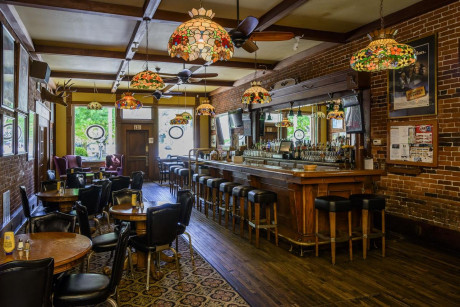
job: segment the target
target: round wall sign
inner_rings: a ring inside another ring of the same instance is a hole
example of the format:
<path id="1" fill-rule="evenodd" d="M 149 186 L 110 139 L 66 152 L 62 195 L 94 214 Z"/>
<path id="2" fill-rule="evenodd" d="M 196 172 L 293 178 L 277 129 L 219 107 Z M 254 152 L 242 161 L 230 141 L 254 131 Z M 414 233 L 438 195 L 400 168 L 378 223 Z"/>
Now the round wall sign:
<path id="1" fill-rule="evenodd" d="M 178 126 L 174 126 L 170 128 L 168 133 L 171 138 L 175 139 L 179 139 L 183 136 L 184 132 L 182 128 Z"/>
<path id="2" fill-rule="evenodd" d="M 294 135 L 295 139 L 300 140 L 304 139 L 305 135 L 304 131 L 301 129 L 297 129 L 294 133 Z"/>
<path id="3" fill-rule="evenodd" d="M 98 140 L 104 137 L 105 133 L 105 129 L 100 125 L 95 124 L 90 126 L 86 129 L 86 134 L 88 137 L 89 138 L 94 140 Z"/>

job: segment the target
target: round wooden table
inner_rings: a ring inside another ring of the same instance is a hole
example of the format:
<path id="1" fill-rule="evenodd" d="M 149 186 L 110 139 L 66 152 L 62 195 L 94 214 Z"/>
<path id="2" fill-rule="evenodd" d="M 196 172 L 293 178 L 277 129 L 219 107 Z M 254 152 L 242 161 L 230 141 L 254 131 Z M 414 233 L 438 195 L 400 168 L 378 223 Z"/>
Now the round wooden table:
<path id="1" fill-rule="evenodd" d="M 47 202 L 58 203 L 59 209 L 62 212 L 67 213 L 71 211 L 74 204 L 78 199 L 79 189 L 65 189 L 62 194 L 57 191 L 59 190 L 53 190 L 42 192 L 37 193 L 36 195 L 38 199 Z"/>
<path id="2" fill-rule="evenodd" d="M 15 235 L 16 247 L 20 238 L 24 242 L 28 239 L 30 242 L 30 251 L 28 252 L 15 249 L 12 255 L 6 255 L 3 250 L 0 254 L 0 264 L 15 260 L 36 260 L 50 257 L 54 259 L 54 275 L 71 269 L 79 264 L 83 260 L 87 253 L 91 250 L 92 244 L 91 240 L 85 236 L 76 233 L 56 232 L 41 232 L 43 233 L 38 233 Z M 3 246 L 3 237 L 0 241 L 0 246 Z"/>
<path id="3" fill-rule="evenodd" d="M 144 208 L 142 209 L 134 207 L 130 204 L 124 204 L 112 206 L 109 211 L 113 218 L 125 221 L 135 222 L 136 226 L 136 233 L 139 235 L 146 235 L 146 222 L 147 218 L 146 213 L 148 208 L 153 207 L 160 206 L 169 202 L 153 201 L 149 201 L 144 203 Z M 138 268 L 146 267 L 146 262 L 147 258 L 145 253 L 140 252 L 136 252 L 137 256 L 137 264 Z M 155 279 L 159 279 L 164 275 L 160 272 L 156 272 L 155 265 L 151 265 L 151 272 Z M 161 260 L 168 262 L 173 262 L 174 258 L 161 253 Z"/>

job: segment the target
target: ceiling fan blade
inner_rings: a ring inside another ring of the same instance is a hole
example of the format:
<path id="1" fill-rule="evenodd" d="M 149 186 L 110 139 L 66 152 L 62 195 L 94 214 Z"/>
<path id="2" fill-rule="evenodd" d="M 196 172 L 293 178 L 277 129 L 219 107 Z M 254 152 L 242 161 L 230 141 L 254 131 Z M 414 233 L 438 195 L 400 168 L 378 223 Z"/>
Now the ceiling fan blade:
<path id="1" fill-rule="evenodd" d="M 177 74 L 163 73 L 160 72 L 159 75 L 162 76 L 168 76 L 173 77 L 177 76 Z"/>
<path id="2" fill-rule="evenodd" d="M 259 49 L 257 45 L 251 40 L 247 40 L 242 46 L 242 48 L 246 51 L 250 53 L 252 53 L 258 50 Z"/>
<path id="3" fill-rule="evenodd" d="M 191 78 L 207 78 L 216 77 L 219 75 L 216 73 L 203 73 L 199 74 L 193 74 L 192 73 Z"/>
<path id="4" fill-rule="evenodd" d="M 163 79 L 163 82 L 166 83 L 174 83 L 174 84 L 179 82 L 181 80 L 177 77 L 173 77 L 175 78 L 167 78 Z"/>
<path id="5" fill-rule="evenodd" d="M 199 82 L 204 78 L 190 78 L 189 81 L 191 83 Z"/>
<path id="6" fill-rule="evenodd" d="M 237 26 L 236 30 L 242 32 L 244 35 L 249 36 L 254 30 L 257 26 L 259 22 L 257 18 L 253 16 L 248 16 Z"/>
<path id="7" fill-rule="evenodd" d="M 170 84 L 168 85 L 162 90 L 163 94 L 168 93 L 172 87 L 176 86 L 176 84 Z"/>
<path id="8" fill-rule="evenodd" d="M 193 75 L 193 72 L 197 71 L 199 69 L 203 67 L 200 65 L 196 65 L 189 68 L 189 69 L 192 73 Z"/>
<path id="9" fill-rule="evenodd" d="M 268 31 L 264 31 L 262 32 L 256 32 L 252 33 L 249 39 L 249 40 L 258 41 L 280 41 L 289 40 L 293 38 L 294 37 L 294 33 L 290 32 Z"/>

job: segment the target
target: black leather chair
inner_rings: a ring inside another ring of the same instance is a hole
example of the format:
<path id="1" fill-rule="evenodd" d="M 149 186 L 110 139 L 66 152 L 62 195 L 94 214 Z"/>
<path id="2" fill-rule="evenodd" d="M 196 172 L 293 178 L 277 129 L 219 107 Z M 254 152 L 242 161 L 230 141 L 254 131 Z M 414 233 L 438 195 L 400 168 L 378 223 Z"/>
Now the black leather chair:
<path id="1" fill-rule="evenodd" d="M 47 170 L 47 179 L 50 180 L 56 180 L 56 175 L 55 170 Z"/>
<path id="2" fill-rule="evenodd" d="M 81 204 L 78 200 L 75 205 L 76 210 L 81 234 L 89 238 L 92 242 L 92 250 L 87 257 L 87 267 L 86 271 L 88 272 L 90 264 L 90 259 L 94 253 L 98 253 L 110 251 L 115 251 L 117 244 L 119 235 L 115 232 L 108 233 L 97 236 L 93 238 L 91 236 L 91 232 L 90 228 L 87 208 Z"/>
<path id="3" fill-rule="evenodd" d="M 57 190 L 57 181 L 55 180 L 50 180 L 46 181 L 42 181 L 41 184 L 41 191 L 44 191 L 42 192 L 53 190 Z"/>
<path id="4" fill-rule="evenodd" d="M 193 267 L 194 265 L 194 260 L 193 253 L 192 242 L 190 234 L 186 232 L 186 228 L 189 224 L 192 211 L 193 207 L 193 195 L 190 190 L 183 190 L 178 192 L 177 199 L 177 203 L 179 203 L 179 219 L 176 240 L 176 251 L 178 251 L 178 236 L 184 234 L 188 236 L 189 242 L 190 255 L 192 262 Z"/>
<path id="5" fill-rule="evenodd" d="M 73 306 L 94 305 L 107 301 L 113 306 L 117 306 L 118 296 L 117 287 L 122 277 L 123 269 L 128 243 L 130 228 L 129 224 L 124 224 L 121 228 L 117 243 L 112 269 L 112 273 L 110 277 L 102 274 L 86 273 L 64 275 L 56 284 L 54 294 L 54 306 Z M 110 297 L 116 295 L 116 301 Z"/>
<path id="6" fill-rule="evenodd" d="M 111 190 L 112 184 L 112 182 L 108 179 L 105 180 L 101 180 L 96 182 L 95 185 L 98 185 L 102 187 L 101 197 L 100 199 L 98 211 L 98 215 L 96 217 L 99 221 L 99 216 L 105 216 L 107 220 L 107 224 L 110 229 L 110 221 L 108 212 L 108 208 Z"/>
<path id="7" fill-rule="evenodd" d="M 125 189 L 120 190 L 112 192 L 113 205 L 127 204 L 131 204 L 132 200 L 132 195 L 135 194 L 138 201 L 142 201 L 142 191 L 125 188 Z"/>
<path id="8" fill-rule="evenodd" d="M 68 188 L 85 188 L 86 184 L 86 175 L 83 173 L 69 173 L 68 175 L 67 173 L 66 186 Z"/>
<path id="9" fill-rule="evenodd" d="M 159 271 L 160 269 L 160 263 L 159 259 L 161 251 L 169 249 L 174 253 L 178 274 L 180 279 L 180 268 L 176 250 L 170 246 L 176 238 L 179 219 L 179 204 L 166 204 L 161 206 L 151 207 L 147 209 L 147 216 L 146 235 L 137 235 L 130 238 L 130 245 L 138 250 L 148 254 L 147 259 L 147 274 L 146 289 L 149 289 L 150 266 L 151 260 L 151 253 L 154 252 L 157 254 L 156 264 Z"/>
<path id="10" fill-rule="evenodd" d="M 46 215 L 37 217 L 31 217 L 31 233 L 42 232 L 75 232 L 76 216 L 60 212 L 53 212 Z"/>
<path id="11" fill-rule="evenodd" d="M 0 306 L 6 307 L 11 306 L 46 306 L 44 307 L 52 306 L 51 301 L 53 279 L 54 263 L 54 258 L 46 258 L 38 260 L 20 260 L 8 262 L 0 265 Z"/>
<path id="12" fill-rule="evenodd" d="M 114 191 L 118 191 L 124 189 L 126 189 L 130 187 L 130 177 L 126 176 L 119 176 L 115 177 L 111 177 L 108 179 L 112 181 L 112 185 L 110 194 L 109 203 L 111 204 L 113 203 L 112 198 L 112 194 Z"/>
<path id="13" fill-rule="evenodd" d="M 143 183 L 144 177 L 144 172 L 140 171 L 136 171 L 131 174 L 131 189 L 142 190 Z"/>
<path id="14" fill-rule="evenodd" d="M 101 235 L 102 233 L 99 220 L 95 218 L 98 213 L 100 202 L 101 195 L 102 191 L 102 187 L 97 185 L 92 185 L 88 187 L 80 189 L 78 199 L 81 203 L 81 204 L 87 208 L 88 214 L 95 223 L 98 230 Z"/>
<path id="15" fill-rule="evenodd" d="M 46 215 L 48 213 L 44 210 L 36 210 L 35 212 L 31 213 L 29 201 L 27 196 L 26 187 L 24 186 L 19 186 L 22 203 L 22 206 L 24 215 L 26 219 L 26 232 L 29 232 L 32 217 L 38 217 Z"/>

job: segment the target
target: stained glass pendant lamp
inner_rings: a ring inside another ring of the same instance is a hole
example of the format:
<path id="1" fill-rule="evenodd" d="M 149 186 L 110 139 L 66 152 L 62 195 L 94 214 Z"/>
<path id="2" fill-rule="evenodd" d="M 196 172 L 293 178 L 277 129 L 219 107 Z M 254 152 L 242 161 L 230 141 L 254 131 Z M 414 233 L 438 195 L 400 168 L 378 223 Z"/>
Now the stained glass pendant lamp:
<path id="1" fill-rule="evenodd" d="M 190 121 L 184 118 L 183 118 L 182 114 L 176 114 L 176 115 L 171 121 L 170 119 L 170 124 L 173 125 L 187 125 L 189 122 Z"/>
<path id="2" fill-rule="evenodd" d="M 184 119 L 188 120 L 192 120 L 193 118 L 192 114 L 188 113 L 190 112 L 185 111 L 181 114 Z M 184 109 L 186 109 L 186 102 L 187 104 L 186 98 L 187 88 L 185 87 L 184 104 Z"/>
<path id="3" fill-rule="evenodd" d="M 270 95 L 266 89 L 261 86 L 261 82 L 254 81 L 252 82 L 251 83 L 251 87 L 244 92 L 242 98 L 242 103 L 247 104 L 259 104 L 268 103 L 272 101 L 271 95 Z M 255 52 L 255 68 L 254 79 L 256 78 L 257 68 L 257 52 Z"/>
<path id="4" fill-rule="evenodd" d="M 215 114 L 215 108 L 211 105 L 206 93 L 206 77 L 205 80 L 205 85 L 204 83 L 205 89 L 205 98 L 202 102 L 197 108 L 196 111 L 196 115 L 201 116 L 214 116 Z M 205 67 L 205 75 L 206 73 L 206 65 Z"/>
<path id="5" fill-rule="evenodd" d="M 87 105 L 87 109 L 92 110 L 100 110 L 102 109 L 102 105 L 98 102 L 97 101 L 93 101 L 91 102 Z M 94 83 L 94 91 L 95 97 L 97 92 L 95 81 Z"/>
<path id="6" fill-rule="evenodd" d="M 327 115 L 327 119 L 337 119 L 339 120 L 344 118 L 344 110 L 340 98 L 339 100 L 331 101 L 328 106 Z"/>
<path id="7" fill-rule="evenodd" d="M 139 109 L 143 106 L 141 102 L 133 97 L 133 95 L 130 91 L 129 86 L 130 85 L 129 78 L 129 65 L 130 61 L 131 60 L 127 59 L 128 63 L 128 77 L 127 75 L 128 81 L 128 92 L 124 93 L 122 98 L 116 101 L 115 106 L 116 108 L 121 109 Z"/>
<path id="8" fill-rule="evenodd" d="M 276 123 L 275 126 L 278 127 L 284 128 L 293 127 L 294 125 L 288 118 L 287 116 L 283 116 L 283 119 L 279 122 Z"/>
<path id="9" fill-rule="evenodd" d="M 354 70 L 359 71 L 373 72 L 391 69 L 399 69 L 415 63 L 416 59 L 416 54 L 414 48 L 406 44 L 398 43 L 394 38 L 397 33 L 397 29 L 385 29 L 383 19 L 383 0 L 381 0 L 380 7 L 380 13 L 381 29 L 374 31 L 368 35 L 371 41 L 368 46 L 354 53 L 350 60 L 350 65 Z"/>
<path id="10" fill-rule="evenodd" d="M 234 48 L 233 43 L 227 31 L 217 23 L 211 20 L 215 14 L 210 10 L 204 9 L 200 0 L 200 9 L 193 8 L 189 13 L 191 20 L 185 22 L 178 26 L 171 36 L 168 43 L 168 52 L 171 57 L 181 57 L 187 61 L 192 61 L 201 58 L 208 62 L 215 62 L 219 60 L 228 60 L 233 56 Z"/>
<path id="11" fill-rule="evenodd" d="M 148 65 L 148 59 L 149 53 L 148 55 L 149 41 L 149 35 L 148 31 L 150 18 L 145 18 L 146 30 L 146 59 L 145 70 L 138 73 L 132 78 L 131 82 L 131 86 L 134 88 L 140 89 L 155 90 L 159 90 L 165 87 L 165 85 L 162 79 L 158 73 L 153 72 L 149 70 Z"/>

